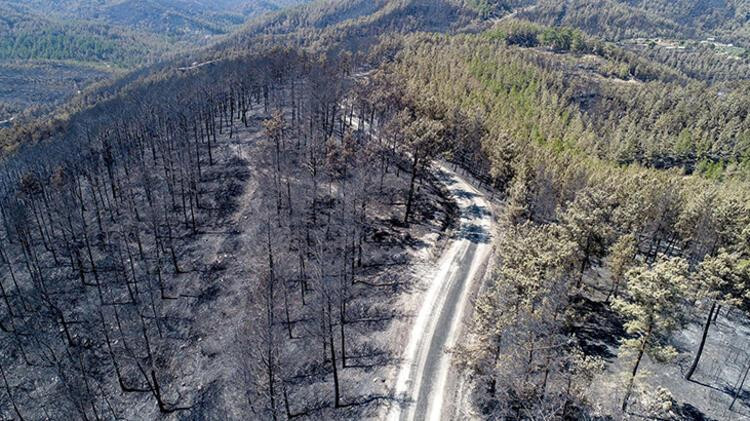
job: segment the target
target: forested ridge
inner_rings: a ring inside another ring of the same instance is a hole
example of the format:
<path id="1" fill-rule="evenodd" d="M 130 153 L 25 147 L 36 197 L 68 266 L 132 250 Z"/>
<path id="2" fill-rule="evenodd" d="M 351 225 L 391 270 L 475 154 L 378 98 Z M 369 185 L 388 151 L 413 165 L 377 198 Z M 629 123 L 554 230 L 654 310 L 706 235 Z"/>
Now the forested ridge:
<path id="1" fill-rule="evenodd" d="M 750 6 L 743 0 L 716 1 L 710 0 L 689 1 L 634 1 L 606 0 L 591 2 L 578 0 L 550 1 L 543 0 L 534 3 L 533 7 L 521 13 L 522 16 L 544 24 L 573 26 L 608 39 L 619 39 L 641 37 L 703 38 L 714 36 L 730 42 L 747 44 Z"/>
<path id="2" fill-rule="evenodd" d="M 117 77 L 121 71 L 151 64 L 190 49 L 208 45 L 241 27 L 245 22 L 285 7 L 297 4 L 297 0 L 261 1 L 233 1 L 207 2 L 187 0 L 70 1 L 36 0 L 2 0 L 0 4 L 0 66 L 3 70 L 24 65 L 24 70 L 9 78 L 0 78 L 0 101 L 4 110 L 0 117 L 0 122 L 14 116 L 18 122 L 38 117 L 73 97 L 83 88 L 107 78 Z M 65 67 L 65 78 L 51 75 L 57 65 Z M 68 80 L 70 75 L 69 83 L 61 87 L 61 79 Z M 4 95 L 7 90 L 14 90 L 14 95 Z M 90 71 L 92 66 L 97 68 L 95 72 Z"/>
<path id="3" fill-rule="evenodd" d="M 425 65 L 442 67 L 423 69 L 436 79 L 430 84 L 438 89 L 458 89 L 447 81 L 475 80 L 492 98 L 481 104 L 485 107 L 500 107 L 490 118 L 503 121 L 506 131 L 516 138 L 580 148 L 587 153 L 594 153 L 603 159 L 623 163 L 636 163 L 659 168 L 679 166 L 688 171 L 697 170 L 710 176 L 719 176 L 725 171 L 745 178 L 748 151 L 747 98 L 743 82 L 727 85 L 718 84 L 710 85 L 687 77 L 663 65 L 649 62 L 621 49 L 596 42 L 572 31 L 547 30 L 520 22 L 510 22 L 481 35 L 443 41 L 452 58 L 448 63 L 431 61 L 428 57 L 436 52 L 425 51 L 424 43 L 420 43 L 412 56 L 416 61 L 425 53 Z M 443 92 L 446 97 L 456 92 Z"/>
<path id="4" fill-rule="evenodd" d="M 469 174 L 490 198 L 492 215 L 494 248 L 462 341 L 450 351 L 467 394 L 454 404 L 478 419 L 740 419 L 750 411 L 747 395 L 750 258 L 750 132 L 746 58 L 723 43 L 744 43 L 744 2 L 581 2 L 384 0 L 373 2 L 320 1 L 252 21 L 220 43 L 149 65 L 89 89 L 46 119 L 0 129 L 3 151 L 0 175 L 0 416 L 13 419 L 184 419 L 382 419 L 385 409 L 410 402 L 393 392 L 394 374 L 405 345 L 404 333 L 442 245 L 454 240 L 485 241 L 490 233 L 455 231 L 456 206 L 446 189 L 445 167 Z"/>
<path id="5" fill-rule="evenodd" d="M 70 1 L 35 0 L 31 1 L 6 0 L 0 3 L 4 16 L 0 31 L 4 36 L 0 48 L 2 59 L 29 60 L 50 59 L 101 63 L 118 67 L 132 68 L 196 46 L 209 44 L 237 30 L 241 39 L 250 37 L 255 42 L 264 30 L 266 36 L 297 33 L 298 42 L 306 43 L 319 42 L 330 46 L 331 42 L 352 42 L 339 38 L 341 31 L 324 30 L 340 23 L 358 28 L 354 40 L 367 36 L 366 26 L 398 31 L 409 30 L 445 31 L 469 28 L 475 18 L 494 19 L 510 14 L 545 25 L 576 27 L 592 35 L 627 45 L 658 46 L 647 51 L 652 60 L 665 62 L 703 80 L 733 80 L 746 72 L 748 59 L 747 36 L 748 6 L 741 1 L 660 3 L 615 1 L 579 2 L 453 0 L 436 2 L 355 2 L 319 1 L 313 8 L 282 9 L 305 2 L 291 1 L 242 2 L 232 0 L 208 3 L 190 0 Z M 419 12 L 422 19 L 410 21 L 404 17 Z M 271 18 L 257 18 L 265 13 L 277 11 Z M 230 46 L 220 43 L 219 50 L 226 50 Z M 82 71 L 80 80 L 86 80 L 87 72 Z"/>
<path id="6" fill-rule="evenodd" d="M 296 4 L 294 0 L 258 2 L 226 1 L 209 3 L 186 0 L 168 0 L 146 1 L 137 0 L 96 2 L 92 1 L 59 1 L 41 0 L 27 1 L 5 0 L 0 4 L 3 8 L 5 26 L 1 31 L 12 38 L 27 37 L 26 44 L 39 44 L 43 46 L 44 36 L 37 31 L 44 30 L 82 37 L 87 35 L 102 38 L 101 42 L 109 41 L 121 48 L 127 47 L 133 40 L 126 43 L 120 37 L 130 37 L 142 43 L 146 42 L 152 53 L 159 53 L 161 49 L 205 44 L 204 38 L 226 34 L 244 23 L 246 19 Z M 48 54 L 64 55 L 68 59 L 88 60 L 95 50 L 91 45 L 78 44 L 80 51 L 52 50 L 54 46 L 49 47 Z M 38 56 L 46 50 L 22 50 L 19 46 L 18 50 L 4 49 L 6 55 L 13 57 L 37 53 L 31 58 L 45 58 Z M 131 53 L 127 58 L 144 62 L 146 58 Z M 108 60 L 100 56 L 99 60 Z M 37 40 L 34 35 L 41 36 Z"/>
<path id="7" fill-rule="evenodd" d="M 668 339 L 678 328 L 690 302 L 705 300 L 711 307 L 709 322 L 721 304 L 746 308 L 748 269 L 748 191 L 744 182 L 716 182 L 633 166 L 619 167 L 592 154 L 605 138 L 587 130 L 584 117 L 553 92 L 564 92 L 565 74 L 541 71 L 542 57 L 523 48 L 492 45 L 495 36 L 456 36 L 417 35 L 404 41 L 404 50 L 387 70 L 415 93 L 450 108 L 454 107 L 481 122 L 486 133 L 478 145 L 459 144 L 453 159 L 490 178 L 509 195 L 500 221 L 496 271 L 490 276 L 488 288 L 476 304 L 475 340 L 462 347 L 458 354 L 476 377 L 475 398 L 483 415 L 526 419 L 549 414 L 578 419 L 598 413 L 588 385 L 603 370 L 602 354 L 585 352 L 595 339 L 580 331 L 593 305 L 608 307 L 626 322 L 619 351 L 632 374 L 624 379 L 623 411 L 633 401 L 640 406 L 636 413 L 649 413 L 653 416 L 673 416 L 678 409 L 668 391 L 651 389 L 635 377 L 644 354 L 665 362 L 677 356 Z M 478 165 L 484 153 L 491 165 Z M 598 270 L 608 271 L 602 280 L 596 278 Z M 697 360 L 687 377 L 693 376 Z"/>

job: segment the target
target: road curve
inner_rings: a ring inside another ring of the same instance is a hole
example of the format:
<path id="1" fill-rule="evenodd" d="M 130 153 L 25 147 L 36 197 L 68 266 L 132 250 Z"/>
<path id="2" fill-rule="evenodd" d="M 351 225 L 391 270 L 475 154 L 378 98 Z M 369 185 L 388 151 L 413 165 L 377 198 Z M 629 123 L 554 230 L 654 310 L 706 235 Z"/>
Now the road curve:
<path id="1" fill-rule="evenodd" d="M 433 275 L 410 333 L 409 338 L 396 379 L 395 397 L 404 404 L 390 406 L 385 419 L 392 421 L 435 420 L 450 418 L 455 411 L 446 404 L 445 399 L 450 390 L 448 379 L 451 368 L 451 356 L 447 351 L 456 345 L 463 317 L 470 304 L 470 296 L 475 282 L 480 282 L 480 271 L 484 268 L 492 250 L 491 237 L 493 220 L 490 206 L 481 192 L 472 186 L 468 180 L 444 165 L 438 165 L 438 177 L 458 205 L 460 212 L 460 224 L 455 237 L 438 260 L 437 269 Z M 355 118 L 349 121 L 350 126 L 356 129 L 371 130 L 367 123 Z"/>
<path id="2" fill-rule="evenodd" d="M 445 166 L 440 166 L 438 175 L 460 208 L 460 225 L 455 238 L 439 259 L 438 264 L 415 320 L 397 377 L 395 388 L 396 397 L 404 404 L 391 407 L 386 418 L 390 421 L 439 420 L 450 412 L 445 400 L 447 394 L 449 374 L 451 370 L 451 356 L 447 351 L 456 344 L 463 316 L 470 305 L 470 296 L 475 282 L 479 282 L 481 273 L 491 252 L 492 217 L 489 204 L 482 193 L 476 189 L 464 178 Z"/>

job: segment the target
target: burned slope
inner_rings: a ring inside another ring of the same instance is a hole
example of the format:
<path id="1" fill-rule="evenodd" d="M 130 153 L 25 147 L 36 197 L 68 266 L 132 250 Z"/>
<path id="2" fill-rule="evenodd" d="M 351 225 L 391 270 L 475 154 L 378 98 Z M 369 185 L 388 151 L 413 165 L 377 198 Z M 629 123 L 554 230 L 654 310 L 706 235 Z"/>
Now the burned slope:
<path id="1" fill-rule="evenodd" d="M 367 379 L 391 362 L 398 344 L 375 344 L 369 340 L 402 316 L 392 304 L 411 285 L 409 251 L 428 247 L 422 237 L 440 232 L 445 212 L 431 203 L 439 194 L 424 170 L 405 161 L 395 138 L 386 142 L 346 128 L 354 115 L 376 117 L 371 101 L 350 96 L 351 83 L 339 73 L 340 63 L 309 61 L 299 52 L 274 49 L 185 71 L 174 70 L 169 77 L 153 77 L 70 118 L 65 130 L 42 142 L 25 145 L 3 162 L 1 205 L 2 332 L 3 416 L 20 418 L 221 417 L 301 415 L 349 418 L 388 397 L 383 388 L 374 396 Z"/>

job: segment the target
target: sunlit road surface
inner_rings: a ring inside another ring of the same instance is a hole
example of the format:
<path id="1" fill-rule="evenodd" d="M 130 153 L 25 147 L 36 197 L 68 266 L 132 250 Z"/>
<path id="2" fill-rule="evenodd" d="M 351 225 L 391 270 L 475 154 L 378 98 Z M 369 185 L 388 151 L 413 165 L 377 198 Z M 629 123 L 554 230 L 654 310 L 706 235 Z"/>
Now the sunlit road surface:
<path id="1" fill-rule="evenodd" d="M 480 282 L 480 273 L 490 255 L 492 218 L 489 205 L 481 192 L 474 188 L 463 178 L 442 165 L 440 177 L 458 204 L 461 213 L 460 225 L 455 238 L 438 261 L 438 268 L 430 283 L 412 329 L 399 371 L 395 388 L 396 396 L 403 404 L 391 407 L 387 417 L 389 421 L 436 420 L 445 419 L 444 414 L 451 413 L 445 402 L 451 370 L 451 356 L 448 352 L 456 343 L 464 313 L 470 304 L 470 295 L 474 282 Z"/>

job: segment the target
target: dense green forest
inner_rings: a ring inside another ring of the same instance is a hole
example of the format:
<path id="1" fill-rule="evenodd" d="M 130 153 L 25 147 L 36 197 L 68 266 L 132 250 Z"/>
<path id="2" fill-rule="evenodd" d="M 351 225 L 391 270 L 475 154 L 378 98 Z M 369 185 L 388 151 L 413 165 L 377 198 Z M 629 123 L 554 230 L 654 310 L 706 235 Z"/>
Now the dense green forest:
<path id="1" fill-rule="evenodd" d="M 672 396 L 682 388 L 652 388 L 649 376 L 662 378 L 660 373 L 638 371 L 644 357 L 667 364 L 679 355 L 694 362 L 683 374 L 689 382 L 699 364 L 712 319 L 723 304 L 746 314 L 749 305 L 746 284 L 750 278 L 749 205 L 745 161 L 723 171 L 710 164 L 697 165 L 702 175 L 725 179 L 723 183 L 677 172 L 645 168 L 639 165 L 618 165 L 623 157 L 611 154 L 623 140 L 616 134 L 624 128 L 607 128 L 607 116 L 577 102 L 568 77 L 572 71 L 558 54 L 533 45 L 567 51 L 566 32 L 511 23 L 481 35 L 417 35 L 405 38 L 397 58 L 382 67 L 380 87 L 404 86 L 395 97 L 414 98 L 416 114 L 446 122 L 456 113 L 482 123 L 481 137 L 463 137 L 461 129 L 446 139 L 453 145 L 451 159 L 508 193 L 498 232 L 496 266 L 475 307 L 474 340 L 461 343 L 457 353 L 474 380 L 473 398 L 485 419 L 535 419 L 543 416 L 558 419 L 587 419 L 601 413 L 601 401 L 589 386 L 605 369 L 608 352 L 592 352 L 592 343 L 610 334 L 619 342 L 617 362 L 625 367 L 615 381 L 620 412 L 669 419 L 693 419 Z M 641 82 L 636 74 L 608 75 L 602 71 L 614 65 L 603 50 L 581 76 L 590 87 L 592 78 L 604 79 L 599 86 L 623 117 L 633 112 L 637 117 L 626 124 L 635 138 L 669 142 L 669 131 L 650 134 L 660 124 L 650 125 L 640 106 L 660 102 L 642 91 L 654 89 L 662 97 L 675 90 L 673 106 L 656 114 L 667 119 L 680 117 L 663 114 L 691 110 L 686 98 L 704 98 L 706 85 L 662 81 L 658 68 L 643 71 Z M 677 351 L 671 341 L 689 313 L 705 320 L 707 307 L 695 307 L 698 302 L 711 307 L 700 348 Z M 623 321 L 623 333 L 609 333 L 603 325 L 588 333 L 586 320 L 610 318 Z M 593 46 L 583 37 L 570 48 L 584 52 Z M 678 145 L 668 143 L 644 146 L 677 152 Z M 636 108 L 618 105 L 626 97 L 635 97 Z M 712 115 L 708 107 L 692 111 Z M 530 33 L 547 34 L 534 41 Z M 713 144 L 721 148 L 721 137 Z"/>
<path id="2" fill-rule="evenodd" d="M 114 65 L 129 67 L 150 62 L 168 52 L 174 53 L 180 49 L 208 44 L 215 37 L 227 34 L 238 28 L 249 18 L 296 4 L 294 0 L 261 2 L 226 1 L 213 3 L 179 0 L 141 1 L 28 1 L 4 0 L 0 2 L 0 60 L 11 59 L 48 59 L 104 62 Z"/>
<path id="3" fill-rule="evenodd" d="M 143 63 L 162 50 L 155 41 L 103 25 L 99 25 L 78 21 L 66 21 L 49 19 L 40 15 L 34 15 L 23 9 L 15 9 L 11 6 L 0 4 L 0 12 L 3 16 L 0 20 L 0 60 L 33 60 L 46 59 L 109 63 L 115 66 L 128 67 Z"/>
<path id="4" fill-rule="evenodd" d="M 595 151 L 600 157 L 619 162 L 635 162 L 660 168 L 678 166 L 691 170 L 696 167 L 703 170 L 715 164 L 731 166 L 735 170 L 746 167 L 749 146 L 746 83 L 742 81 L 729 84 L 707 84 L 699 79 L 693 79 L 658 62 L 654 63 L 625 50 L 590 39 L 575 31 L 545 29 L 521 22 L 509 22 L 486 34 L 484 39 L 503 40 L 502 44 L 522 48 L 511 48 L 507 54 L 519 54 L 525 62 L 534 64 L 533 70 L 510 94 L 533 95 L 538 102 L 543 98 L 555 102 L 560 109 L 554 114 L 561 116 L 559 129 L 541 124 L 535 125 L 542 133 L 527 133 L 528 139 L 557 140 L 572 137 L 585 144 L 587 152 Z M 479 60 L 473 58 L 469 71 L 491 88 L 497 84 L 498 75 L 506 72 L 502 59 Z M 502 46 L 484 44 L 484 49 L 502 55 Z M 509 116 L 512 125 L 518 125 L 527 115 Z M 466 54 L 476 57 L 483 48 L 477 47 Z M 550 108 L 538 106 L 536 110 L 547 114 Z"/>

